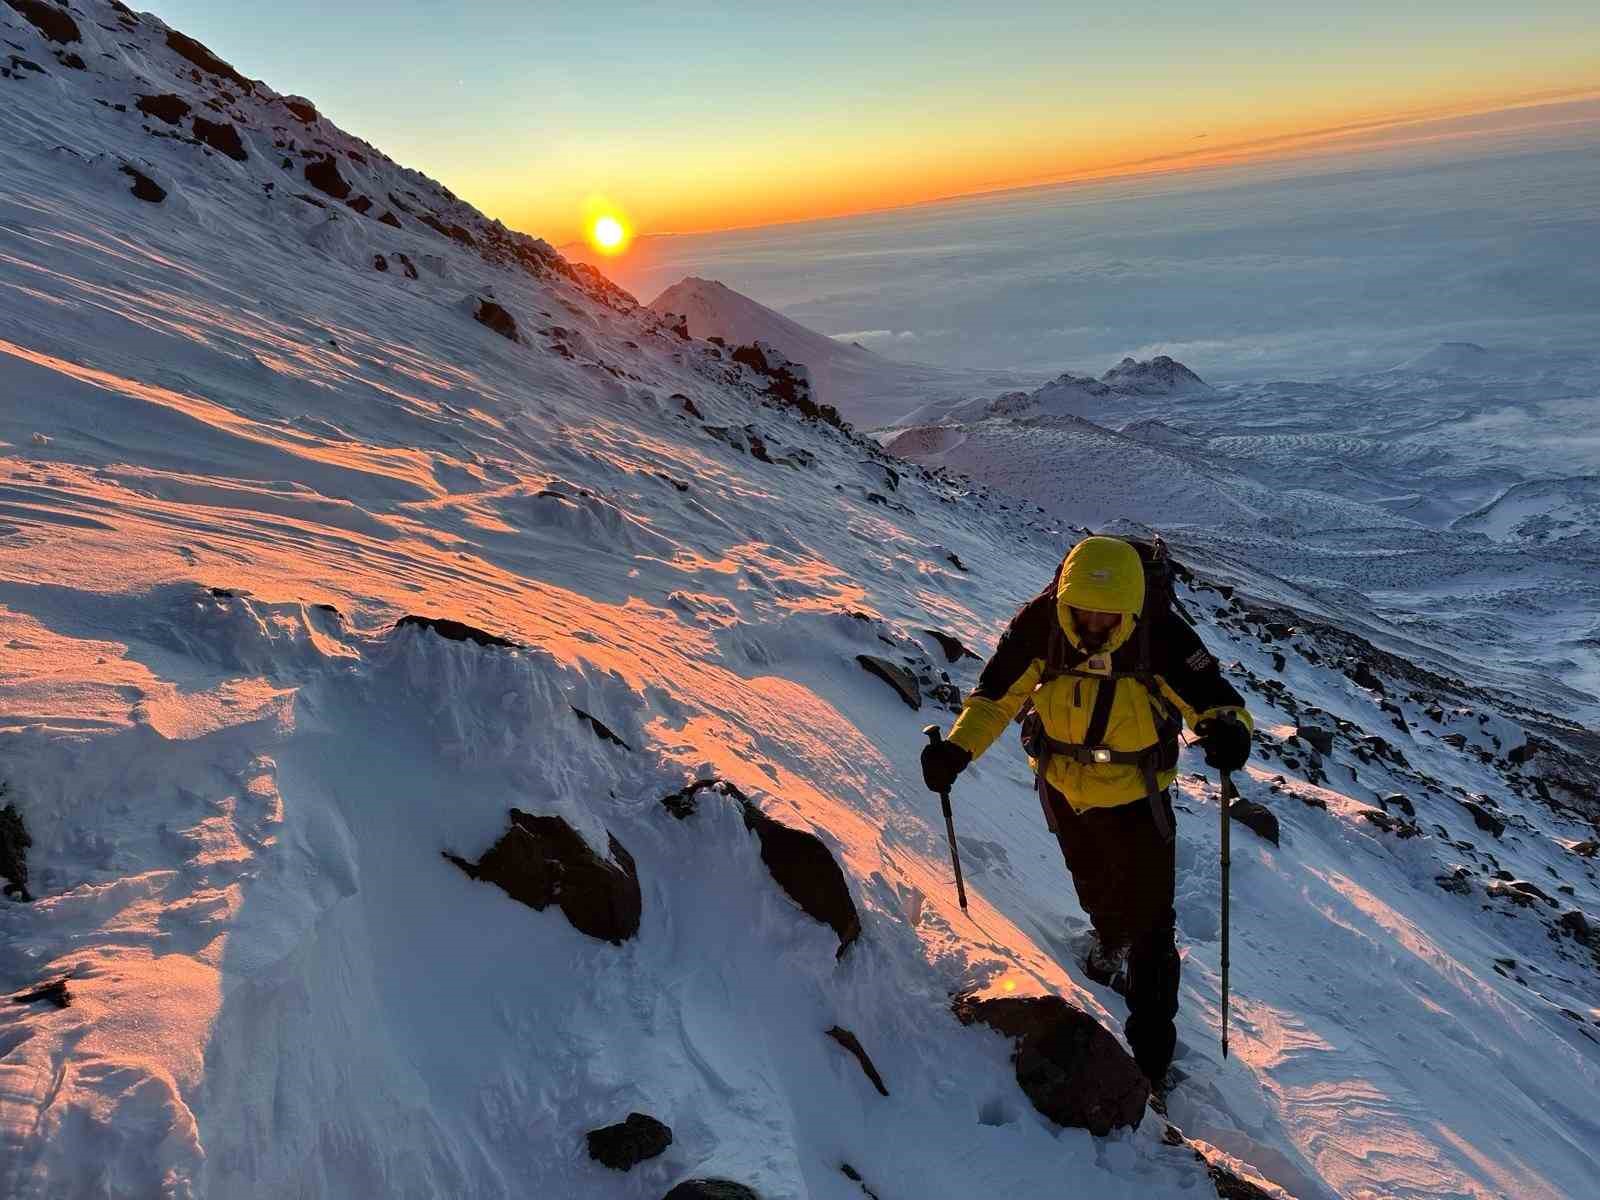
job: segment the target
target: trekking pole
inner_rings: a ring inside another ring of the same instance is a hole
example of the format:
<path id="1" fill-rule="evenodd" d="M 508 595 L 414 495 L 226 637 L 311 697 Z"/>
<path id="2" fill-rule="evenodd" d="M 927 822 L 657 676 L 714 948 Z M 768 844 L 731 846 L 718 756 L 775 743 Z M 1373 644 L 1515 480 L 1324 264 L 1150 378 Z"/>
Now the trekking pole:
<path id="1" fill-rule="evenodd" d="M 967 906 L 955 832 L 949 790 L 940 793 L 957 889 L 960 907 L 965 913 Z M 931 745 L 938 745 L 942 739 L 941 731 L 937 725 L 930 724 L 922 730 Z"/>
<path id="2" fill-rule="evenodd" d="M 1231 802 L 1238 796 L 1230 773 L 1224 771 L 1221 776 L 1220 820 L 1221 872 L 1221 1039 L 1222 1055 L 1226 1059 L 1228 1055 L 1229 977 L 1229 895 Z"/>

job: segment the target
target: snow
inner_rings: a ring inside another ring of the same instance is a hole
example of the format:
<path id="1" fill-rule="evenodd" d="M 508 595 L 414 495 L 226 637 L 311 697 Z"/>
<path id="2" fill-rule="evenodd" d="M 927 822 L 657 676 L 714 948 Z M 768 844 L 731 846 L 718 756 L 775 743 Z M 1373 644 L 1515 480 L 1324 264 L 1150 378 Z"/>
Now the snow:
<path id="1" fill-rule="evenodd" d="M 1232 1058 L 1218 1059 L 1217 797 L 1196 751 L 1182 760 L 1178 916 L 1185 965 L 1174 1120 L 1202 1151 L 1308 1197 L 1588 1196 L 1597 1168 L 1590 1099 L 1600 1082 L 1599 963 L 1553 923 L 1571 909 L 1600 915 L 1590 776 L 1556 750 L 1508 760 L 1530 738 L 1593 749 L 1593 580 L 1578 532 L 1555 547 L 1513 534 L 1535 508 L 1579 493 L 1532 493 L 1487 533 L 1448 526 L 1527 480 L 1518 437 L 1581 405 L 1585 364 L 1547 363 L 1534 398 L 1409 375 L 1110 395 L 1111 412 L 1035 408 L 892 434 L 904 456 L 946 456 L 971 479 L 925 468 L 767 402 L 750 376 L 599 278 L 510 235 L 322 119 L 304 127 L 263 84 L 228 101 L 168 49 L 160 23 L 81 3 L 83 72 L 64 66 L 14 9 L 0 9 L 5 36 L 47 70 L 1 81 L 0 346 L 0 775 L 30 828 L 33 904 L 0 904 L 0 981 L 11 994 L 66 975 L 71 1007 L 5 1004 L 0 1016 L 0 1180 L 15 1197 L 658 1196 L 691 1174 L 734 1177 L 770 1200 L 859 1198 L 845 1161 L 880 1195 L 1198 1196 L 1210 1187 L 1190 1145 L 1166 1146 L 1157 1118 L 1102 1139 L 1049 1125 L 1018 1088 L 1005 1040 L 950 1016 L 951 993 L 1059 993 L 1119 1031 L 1123 1001 L 1084 978 L 1070 950 L 1084 924 L 1015 747 L 1005 740 L 957 782 L 955 812 L 972 911 L 957 908 L 939 807 L 919 779 L 920 726 L 949 713 L 908 708 L 854 656 L 889 655 L 972 687 L 979 662 L 946 663 L 923 631 L 937 629 L 984 653 L 1084 522 L 1158 521 L 1201 575 L 1184 600 L 1248 697 L 1264 735 L 1240 789 L 1283 820 L 1280 848 L 1233 832 Z M 501 834 L 510 807 L 563 817 L 598 851 L 612 834 L 636 859 L 645 904 L 639 937 L 612 947 L 463 875 L 440 851 L 476 857 Z M 710 796 L 681 823 L 658 800 L 711 774 L 733 781 L 773 817 L 822 837 L 844 869 L 865 933 L 848 952 L 777 889 L 733 806 Z M 307 205 L 275 139 L 333 154 L 360 194 L 406 198 L 400 231 L 337 204 Z M 251 151 L 244 163 L 201 149 L 131 109 L 147 89 L 217 100 Z M 588 1160 L 582 1135 L 635 1109 L 668 1122 L 674 1146 L 624 1176 Z M 1314 705 L 1339 738 L 1318 782 L 1285 738 Z M 518 643 L 508 650 L 394 625 L 408 613 L 462 620 Z M 1395 792 L 1415 803 L 1419 834 L 1401 840 L 1362 817 Z M 892 1092 L 881 1098 L 824 1030 L 856 1032 Z M 492 294 L 518 321 L 515 343 L 472 321 L 470 297 Z M 160 206 L 128 195 L 127 159 L 170 189 Z M 766 462 L 707 430 L 749 426 L 769 448 Z M 1556 901 L 1521 906 L 1490 887 L 1534 882 Z M 1443 422 L 1442 409 L 1515 413 L 1503 425 Z M 425 208 L 474 237 L 468 247 L 409 215 Z M 1356 656 L 1384 677 L 1384 697 L 1345 673 Z M 1359 744 L 1373 732 L 1403 749 L 1406 767 Z M 1498 813 L 1502 835 L 1480 831 L 1465 799 Z M 594 714 L 630 748 L 600 740 L 572 709 Z M 420 278 L 371 265 L 405 252 Z M 1467 896 L 1437 886 L 1461 866 Z"/>

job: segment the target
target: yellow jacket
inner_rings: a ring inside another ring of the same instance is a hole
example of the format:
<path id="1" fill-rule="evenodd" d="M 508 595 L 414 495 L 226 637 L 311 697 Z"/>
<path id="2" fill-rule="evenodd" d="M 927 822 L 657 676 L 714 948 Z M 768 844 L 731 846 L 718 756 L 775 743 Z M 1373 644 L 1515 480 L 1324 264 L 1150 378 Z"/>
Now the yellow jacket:
<path id="1" fill-rule="evenodd" d="M 1143 671 L 1133 641 L 1145 597 L 1144 569 L 1136 549 L 1119 539 L 1092 536 L 1072 548 L 1056 583 L 1021 608 L 1009 624 L 947 738 L 979 758 L 1030 699 L 1047 736 L 1062 743 L 1084 744 L 1103 688 L 1112 688 L 1103 734 L 1094 744 L 1116 752 L 1136 752 L 1162 745 L 1164 732 L 1169 734 L 1155 778 L 1157 788 L 1167 787 L 1175 776 L 1177 715 L 1192 727 L 1207 717 L 1231 714 L 1253 727 L 1242 699 L 1189 625 L 1171 612 L 1150 631 L 1148 676 L 1106 678 L 1113 673 Z M 1145 771 L 1129 763 L 1084 763 L 1060 753 L 1049 755 L 1045 779 L 1078 810 L 1120 805 L 1144 798 L 1150 792 Z M 1122 613 L 1122 620 L 1097 653 L 1087 652 L 1068 612 L 1072 608 Z M 1069 673 L 1043 680 L 1051 637 L 1064 638 Z"/>

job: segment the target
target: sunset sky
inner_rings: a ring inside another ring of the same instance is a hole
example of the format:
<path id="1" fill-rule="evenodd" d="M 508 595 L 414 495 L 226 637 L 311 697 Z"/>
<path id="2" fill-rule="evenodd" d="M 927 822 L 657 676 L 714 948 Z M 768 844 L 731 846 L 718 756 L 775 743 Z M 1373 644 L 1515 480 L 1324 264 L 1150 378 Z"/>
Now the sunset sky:
<path id="1" fill-rule="evenodd" d="M 1251 0 L 1214 12 L 1211 6 L 1143 2 L 1004 4 L 547 4 L 493 0 L 328 3 L 324 0 L 159 0 L 150 10 L 205 42 L 247 74 L 312 98 L 332 119 L 510 224 L 558 244 L 576 238 L 603 199 L 641 233 L 686 232 L 819 217 L 1148 166 L 1169 167 L 1283 151 L 1329 131 L 1600 91 L 1600 44 L 1593 1 L 1353 0 L 1318 7 Z"/>

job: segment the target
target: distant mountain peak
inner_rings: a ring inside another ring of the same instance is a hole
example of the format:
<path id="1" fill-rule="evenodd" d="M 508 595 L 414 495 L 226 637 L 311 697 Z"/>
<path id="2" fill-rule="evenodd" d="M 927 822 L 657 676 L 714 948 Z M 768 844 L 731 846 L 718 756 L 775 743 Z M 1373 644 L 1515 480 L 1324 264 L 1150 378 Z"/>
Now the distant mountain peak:
<path id="1" fill-rule="evenodd" d="M 1197 389 L 1209 390 L 1209 386 L 1198 375 L 1181 363 L 1166 355 L 1159 355 L 1145 362 L 1126 357 L 1102 375 L 1101 380 L 1122 394 L 1158 395 Z"/>

